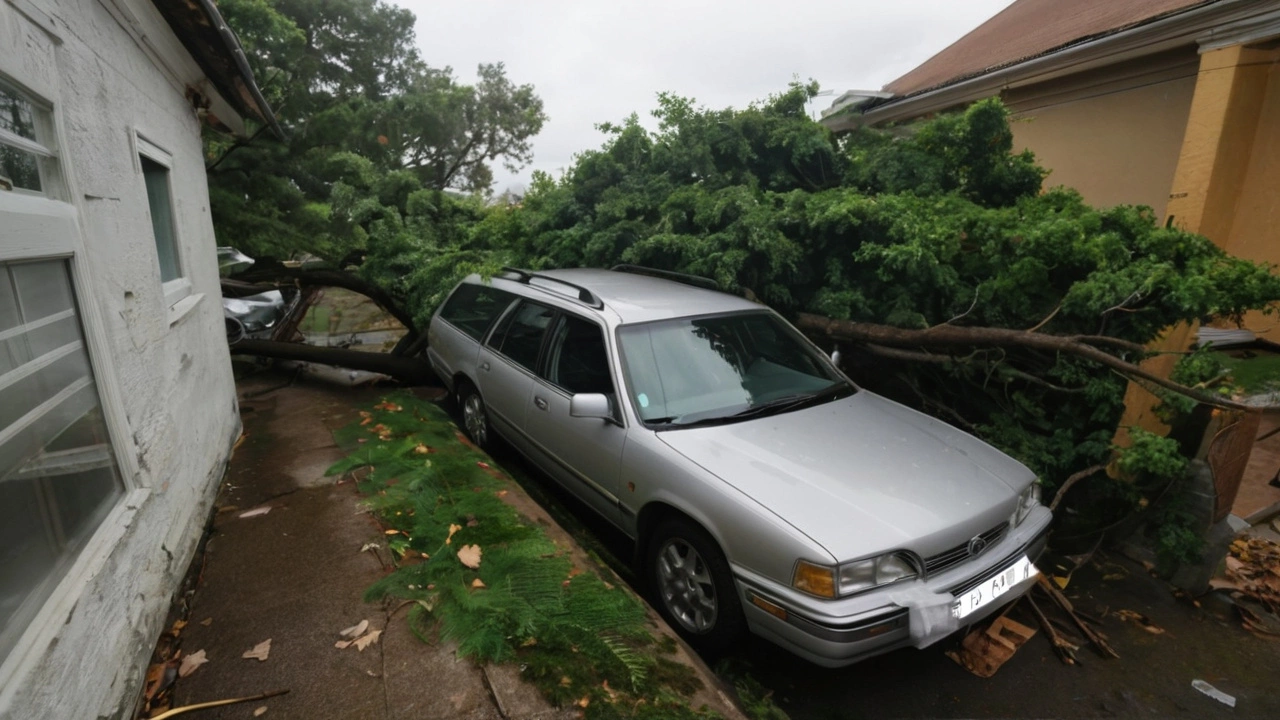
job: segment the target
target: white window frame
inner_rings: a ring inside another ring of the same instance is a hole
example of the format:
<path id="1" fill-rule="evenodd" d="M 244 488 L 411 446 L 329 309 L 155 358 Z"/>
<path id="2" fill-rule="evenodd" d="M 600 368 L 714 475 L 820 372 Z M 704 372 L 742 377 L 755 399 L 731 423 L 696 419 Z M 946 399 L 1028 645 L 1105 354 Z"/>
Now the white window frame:
<path id="1" fill-rule="evenodd" d="M 178 271 L 178 277 L 161 283 L 165 307 L 170 309 L 172 315 L 179 303 L 192 294 L 192 285 L 186 266 L 178 220 L 179 215 L 176 197 L 173 186 L 174 161 L 172 153 L 151 141 L 134 129 L 131 134 L 135 170 L 140 180 L 145 183 L 140 158 L 145 158 L 165 168 L 167 172 L 166 181 L 172 218 L 172 228 L 173 250 Z M 156 253 L 157 272 L 160 273 L 158 249 Z M 147 212 L 150 218 L 150 207 L 148 203 Z M 155 239 L 153 235 L 153 248 Z"/>
<path id="2" fill-rule="evenodd" d="M 0 661 L 0 715 L 8 705 L 19 683 L 13 681 L 29 674 L 84 592 L 90 580 L 98 573 L 149 497 L 150 489 L 141 482 L 137 447 L 132 438 L 104 324 L 81 229 L 78 206 L 61 200 L 78 197 L 74 173 L 58 165 L 59 147 L 65 146 L 64 131 L 53 105 L 5 75 L 5 82 L 20 89 L 32 102 L 34 108 L 43 115 L 38 125 L 49 129 L 38 145 L 50 153 L 52 173 L 41 172 L 42 193 L 0 190 L 0 217 L 18 221 L 6 224 L 0 236 L 0 263 L 61 259 L 67 261 L 99 402 L 124 491 L 111 509 L 85 541 L 79 553 L 8 655 Z"/>

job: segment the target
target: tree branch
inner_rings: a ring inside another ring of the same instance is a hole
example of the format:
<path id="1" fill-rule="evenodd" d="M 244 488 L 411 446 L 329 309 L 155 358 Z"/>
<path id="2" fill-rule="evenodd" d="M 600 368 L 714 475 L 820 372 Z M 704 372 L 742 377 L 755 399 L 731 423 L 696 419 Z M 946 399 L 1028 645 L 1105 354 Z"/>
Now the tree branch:
<path id="1" fill-rule="evenodd" d="M 369 298 L 408 329 L 413 334 L 417 335 L 418 329 L 411 313 L 401 305 L 401 302 L 383 289 L 364 280 L 350 272 L 333 269 L 312 269 L 292 268 L 276 265 L 260 268 L 253 268 L 236 276 L 233 280 L 261 284 L 337 287 L 353 291 Z"/>
<path id="2" fill-rule="evenodd" d="M 1159 376 L 1071 337 L 1057 336 L 1003 328 L 935 326 L 925 330 L 910 330 L 882 325 L 839 320 L 801 312 L 796 320 L 799 328 L 837 340 L 893 347 L 923 348 L 930 347 L 1020 347 L 1073 355 L 1114 369 L 1128 377 L 1140 378 L 1205 404 L 1228 409 L 1259 412 L 1260 408 L 1235 402 L 1188 387 Z"/>
<path id="3" fill-rule="evenodd" d="M 231 346 L 231 353 L 251 355 L 279 359 L 319 363 L 345 368 L 386 374 L 409 384 L 434 384 L 439 382 L 429 364 L 424 361 L 384 353 L 359 351 L 342 348 L 333 348 L 270 340 L 244 339 Z"/>
<path id="4" fill-rule="evenodd" d="M 1057 491 L 1054 498 L 1049 507 L 1049 511 L 1055 511 L 1067 492 L 1074 484 L 1103 470 L 1107 467 L 1106 464 L 1098 464 L 1073 474 L 1067 478 Z"/>

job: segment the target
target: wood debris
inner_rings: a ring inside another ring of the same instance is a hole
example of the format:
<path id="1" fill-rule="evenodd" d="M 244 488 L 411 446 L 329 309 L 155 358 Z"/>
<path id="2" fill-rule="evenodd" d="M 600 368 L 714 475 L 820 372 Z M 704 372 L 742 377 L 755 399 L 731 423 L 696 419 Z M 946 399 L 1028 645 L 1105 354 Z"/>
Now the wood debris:
<path id="1" fill-rule="evenodd" d="M 1028 640 L 1035 634 L 1035 630 L 1001 615 L 985 629 L 976 629 L 965 636 L 960 651 L 947 651 L 947 656 L 978 677 L 989 678 Z"/>

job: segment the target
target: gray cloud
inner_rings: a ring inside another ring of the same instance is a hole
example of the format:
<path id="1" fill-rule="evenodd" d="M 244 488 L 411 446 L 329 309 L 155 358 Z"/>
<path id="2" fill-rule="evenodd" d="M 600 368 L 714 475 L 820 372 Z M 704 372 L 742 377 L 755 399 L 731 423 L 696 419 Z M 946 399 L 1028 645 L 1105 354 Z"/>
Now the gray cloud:
<path id="1" fill-rule="evenodd" d="M 599 146 L 603 138 L 593 127 L 599 122 L 620 120 L 635 111 L 646 122 L 658 91 L 672 91 L 711 107 L 742 106 L 783 89 L 795 77 L 819 80 L 824 90 L 877 89 L 931 56 L 1006 6 L 1012 0 L 816 0 L 712 2 L 708 0 L 652 0 L 643 3 L 570 0 L 469 0 L 462 2 L 397 1 L 416 14 L 418 43 L 425 60 L 434 66 L 452 66 L 462 80 L 471 80 L 478 63 L 503 61 L 513 82 L 534 84 L 551 119 L 535 141 L 535 163 L 517 174 L 496 167 L 495 191 L 526 184 L 533 168 L 556 174 L 571 163 L 573 153 Z M 830 96 L 817 98 L 815 110 L 829 105 Z"/>

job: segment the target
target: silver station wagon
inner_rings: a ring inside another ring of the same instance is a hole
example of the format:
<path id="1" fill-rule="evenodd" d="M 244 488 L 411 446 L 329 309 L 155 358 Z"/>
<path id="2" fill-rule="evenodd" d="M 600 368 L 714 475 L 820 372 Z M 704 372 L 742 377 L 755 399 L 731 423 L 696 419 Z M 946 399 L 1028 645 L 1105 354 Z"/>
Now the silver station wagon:
<path id="1" fill-rule="evenodd" d="M 841 666 L 902 646 L 924 647 L 990 614 L 1031 588 L 1051 518 L 1030 469 L 969 434 L 857 386 L 824 354 L 775 312 L 749 300 L 699 286 L 703 279 L 624 266 L 609 270 L 507 271 L 486 281 L 474 275 L 461 283 L 433 317 L 429 330 L 429 361 L 459 402 L 466 433 L 482 448 L 499 436 L 636 541 L 638 561 L 661 614 L 697 648 L 715 652 L 749 630 L 821 666 Z"/>

